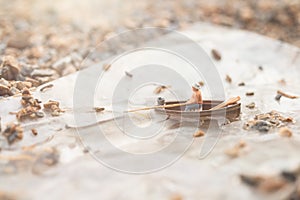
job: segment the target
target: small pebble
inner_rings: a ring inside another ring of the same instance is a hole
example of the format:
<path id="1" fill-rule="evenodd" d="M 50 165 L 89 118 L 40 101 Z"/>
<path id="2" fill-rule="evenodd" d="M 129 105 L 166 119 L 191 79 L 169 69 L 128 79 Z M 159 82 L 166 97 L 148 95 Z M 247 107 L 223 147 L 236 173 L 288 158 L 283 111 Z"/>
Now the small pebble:
<path id="1" fill-rule="evenodd" d="M 32 129 L 31 130 L 32 134 L 35 136 L 39 135 L 38 134 L 37 130 L 34 128 Z"/>
<path id="2" fill-rule="evenodd" d="M 292 137 L 293 133 L 292 132 L 289 128 L 285 127 L 281 127 L 283 128 L 280 128 L 279 133 L 280 136 L 285 137 Z"/>
<path id="3" fill-rule="evenodd" d="M 255 107 L 255 103 L 253 102 L 247 105 L 245 106 L 250 109 L 254 109 Z"/>
<path id="4" fill-rule="evenodd" d="M 246 83 L 242 82 L 237 85 L 239 86 L 245 86 L 245 84 Z"/>
<path id="5" fill-rule="evenodd" d="M 215 49 L 213 49 L 212 48 L 211 53 L 213 57 L 216 61 L 220 61 L 222 58 L 221 54 Z"/>
<path id="6" fill-rule="evenodd" d="M 193 137 L 201 137 L 205 135 L 205 132 L 201 130 L 198 131 L 193 134 Z"/>
<path id="7" fill-rule="evenodd" d="M 232 83 L 232 78 L 228 75 L 227 74 L 225 79 L 228 83 Z"/>

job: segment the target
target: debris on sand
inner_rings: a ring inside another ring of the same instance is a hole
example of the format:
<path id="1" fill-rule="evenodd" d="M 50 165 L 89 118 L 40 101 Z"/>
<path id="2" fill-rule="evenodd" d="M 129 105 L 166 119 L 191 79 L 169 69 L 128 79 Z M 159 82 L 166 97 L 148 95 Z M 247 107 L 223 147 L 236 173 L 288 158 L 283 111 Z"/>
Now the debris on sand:
<path id="1" fill-rule="evenodd" d="M 101 112 L 105 110 L 105 108 L 103 107 L 96 107 L 94 108 L 95 112 Z"/>
<path id="2" fill-rule="evenodd" d="M 125 75 L 130 78 L 134 77 L 133 76 L 132 74 L 126 71 L 125 70 Z"/>
<path id="3" fill-rule="evenodd" d="M 44 116 L 44 114 L 40 111 L 41 107 L 40 103 L 41 103 L 38 99 L 34 99 L 30 92 L 26 87 L 22 92 L 22 96 L 21 103 L 23 107 L 24 108 L 17 112 L 16 117 L 20 121 L 26 118 L 31 118 L 31 119 L 35 118 L 39 118 Z"/>
<path id="4" fill-rule="evenodd" d="M 245 148 L 246 146 L 246 142 L 241 140 L 240 142 L 236 144 L 232 147 L 228 149 L 227 149 L 223 152 L 230 157 L 233 158 L 234 158 L 238 157 L 241 153 L 241 150 Z"/>
<path id="5" fill-rule="evenodd" d="M 171 86 L 166 86 L 162 85 L 157 87 L 156 88 L 154 91 L 155 94 L 159 94 L 166 90 L 166 89 L 170 87 Z"/>
<path id="6" fill-rule="evenodd" d="M 205 132 L 201 130 L 199 130 L 193 134 L 193 137 L 201 137 L 205 135 Z"/>
<path id="7" fill-rule="evenodd" d="M 18 61 L 12 56 L 4 56 L 2 59 L 2 61 L 0 67 L 0 78 L 3 78 L 9 81 L 14 80 L 19 80 L 20 68 Z"/>
<path id="8" fill-rule="evenodd" d="M 228 75 L 226 75 L 226 79 L 225 77 L 226 82 L 231 83 L 232 83 L 232 78 Z"/>
<path id="9" fill-rule="evenodd" d="M 260 176 L 256 176 L 240 175 L 240 178 L 242 182 L 250 186 L 255 188 L 260 191 L 264 193 L 268 193 L 275 192 L 281 189 L 286 186 L 287 186 L 288 182 L 283 178 L 279 176 L 280 177 L 274 177 Z"/>
<path id="10" fill-rule="evenodd" d="M 111 64 L 104 64 L 103 66 L 103 70 L 106 71 L 107 71 L 111 68 Z"/>
<path id="11" fill-rule="evenodd" d="M 271 176 L 255 175 L 240 175 L 240 178 L 243 183 L 260 191 L 264 193 L 271 193 L 276 192 L 280 190 L 289 185 L 293 184 L 294 187 L 295 185 L 296 190 L 294 191 L 290 194 L 288 194 L 289 197 L 283 199 L 299 199 L 300 195 L 300 193 L 297 193 L 297 188 L 299 189 L 300 185 L 300 183 L 296 180 L 299 180 L 300 174 L 300 168 L 297 168 L 297 169 L 289 171 L 283 170 L 285 171 L 282 171 L 277 174 Z M 298 197 L 296 198 L 291 198 L 293 197 Z"/>
<path id="12" fill-rule="evenodd" d="M 254 102 L 251 103 L 246 105 L 246 107 L 250 109 L 254 109 L 256 105 L 255 104 Z"/>
<path id="13" fill-rule="evenodd" d="M 245 86 L 245 83 L 243 82 L 239 83 L 238 86 L 241 86 L 239 87 L 244 86 Z"/>
<path id="14" fill-rule="evenodd" d="M 43 92 L 48 89 L 52 88 L 54 85 L 53 84 L 50 84 L 46 85 L 41 88 L 40 89 L 41 92 Z"/>
<path id="15" fill-rule="evenodd" d="M 255 93 L 253 92 L 248 92 L 247 91 L 246 96 L 254 96 Z"/>
<path id="16" fill-rule="evenodd" d="M 63 112 L 64 112 L 61 108 L 60 110 L 59 103 L 58 101 L 49 100 L 49 101 L 43 104 L 44 108 L 46 111 L 50 111 L 52 116 L 58 116 Z"/>
<path id="17" fill-rule="evenodd" d="M 271 111 L 271 112 L 263 114 L 259 114 L 255 116 L 253 120 L 250 120 L 244 124 L 243 128 L 246 130 L 248 130 L 252 129 L 257 130 L 261 132 L 267 132 L 272 128 L 276 128 L 285 127 L 288 123 L 292 123 L 294 122 L 293 118 L 289 117 L 285 117 L 276 111 Z"/>
<path id="18" fill-rule="evenodd" d="M 279 133 L 280 136 L 285 137 L 292 137 L 293 133 L 292 132 L 289 128 L 285 127 L 281 127 L 283 128 L 280 128 Z"/>
<path id="19" fill-rule="evenodd" d="M 286 93 L 279 90 L 278 89 L 277 94 L 275 98 L 275 100 L 279 102 L 281 98 L 281 97 L 285 97 L 291 99 L 295 99 L 299 98 L 299 96 L 291 95 Z"/>
<path id="20" fill-rule="evenodd" d="M 10 124 L 9 123 L 3 133 L 3 135 L 6 139 L 9 145 L 13 145 L 12 144 L 19 141 L 23 139 L 23 130 L 19 124 L 11 123 Z"/>
<path id="21" fill-rule="evenodd" d="M 212 48 L 211 53 L 213 57 L 216 61 L 220 61 L 222 58 L 221 54 L 220 53 L 220 52 L 215 49 L 213 49 Z"/>
<path id="22" fill-rule="evenodd" d="M 32 134 L 35 136 L 39 135 L 38 134 L 37 130 L 34 128 L 32 129 L 31 130 Z"/>
<path id="23" fill-rule="evenodd" d="M 292 99 L 296 99 L 300 97 L 299 96 L 291 95 L 286 93 L 279 90 L 278 89 L 277 94 L 275 98 L 276 101 L 280 101 L 280 100 L 282 96 L 288 98 Z"/>

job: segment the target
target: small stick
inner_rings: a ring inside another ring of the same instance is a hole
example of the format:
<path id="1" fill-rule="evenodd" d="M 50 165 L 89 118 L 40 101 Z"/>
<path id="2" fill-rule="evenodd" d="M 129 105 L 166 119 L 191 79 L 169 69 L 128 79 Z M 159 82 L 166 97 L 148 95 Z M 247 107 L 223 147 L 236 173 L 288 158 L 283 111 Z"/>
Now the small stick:
<path id="1" fill-rule="evenodd" d="M 231 98 L 225 102 L 222 103 L 208 110 L 214 110 L 226 107 L 226 106 L 234 104 L 238 102 L 241 98 L 238 96 L 239 97 L 235 97 Z"/>
<path id="2" fill-rule="evenodd" d="M 287 98 L 294 99 L 300 98 L 298 97 L 300 96 L 290 95 L 285 93 L 279 90 L 278 89 L 277 94 L 285 97 Z"/>
<path id="3" fill-rule="evenodd" d="M 175 107 L 179 106 L 188 105 L 188 103 L 179 103 L 175 104 L 165 105 L 158 106 L 146 107 L 132 110 L 126 111 L 124 112 L 130 113 L 128 112 L 133 112 L 145 110 L 149 110 L 157 108 L 168 108 Z"/>
<path id="4" fill-rule="evenodd" d="M 49 85 L 46 85 L 41 88 L 40 89 L 41 92 L 43 92 L 47 89 L 51 88 L 55 85 L 51 84 L 47 84 Z"/>

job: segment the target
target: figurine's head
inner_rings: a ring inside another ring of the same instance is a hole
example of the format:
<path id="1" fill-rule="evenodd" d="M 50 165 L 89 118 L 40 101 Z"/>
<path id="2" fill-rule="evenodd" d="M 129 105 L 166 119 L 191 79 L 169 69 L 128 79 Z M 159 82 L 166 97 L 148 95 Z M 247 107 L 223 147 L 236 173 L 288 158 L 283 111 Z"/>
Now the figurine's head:
<path id="1" fill-rule="evenodd" d="M 198 92 L 201 88 L 200 85 L 196 83 L 196 85 L 195 83 L 192 87 L 192 90 L 196 92 L 197 90 Z"/>

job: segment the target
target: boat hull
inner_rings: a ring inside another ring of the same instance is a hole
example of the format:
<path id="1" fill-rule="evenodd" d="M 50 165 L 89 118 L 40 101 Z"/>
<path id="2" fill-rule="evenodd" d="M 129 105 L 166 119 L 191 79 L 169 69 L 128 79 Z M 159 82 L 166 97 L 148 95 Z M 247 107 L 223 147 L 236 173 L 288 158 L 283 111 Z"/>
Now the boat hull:
<path id="1" fill-rule="evenodd" d="M 198 120 L 204 121 L 219 120 L 225 119 L 229 121 L 230 122 L 235 121 L 240 117 L 241 109 L 241 104 L 239 103 L 234 104 L 221 109 L 213 110 L 208 110 L 215 106 L 223 102 L 221 101 L 217 101 L 205 100 L 207 101 L 203 101 L 202 110 L 200 111 L 184 111 L 185 107 L 186 106 L 180 106 L 169 108 L 159 108 L 155 109 L 156 112 L 167 115 L 171 118 L 185 121 Z M 165 105 L 169 105 L 173 104 L 184 103 L 184 101 L 180 102 L 176 101 L 171 101 L 166 103 Z"/>

